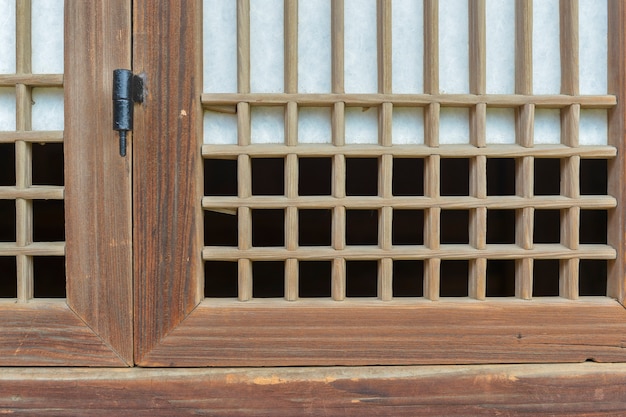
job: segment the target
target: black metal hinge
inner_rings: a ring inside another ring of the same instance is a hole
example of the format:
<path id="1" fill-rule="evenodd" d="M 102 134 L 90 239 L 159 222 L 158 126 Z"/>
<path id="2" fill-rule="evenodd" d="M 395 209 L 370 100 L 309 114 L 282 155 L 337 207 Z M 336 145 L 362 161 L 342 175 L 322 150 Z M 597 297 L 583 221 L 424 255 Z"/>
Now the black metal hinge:
<path id="1" fill-rule="evenodd" d="M 144 78 L 140 75 L 134 75 L 130 70 L 124 69 L 117 69 L 113 71 L 113 129 L 119 132 L 120 156 L 126 156 L 126 140 L 127 132 L 133 130 L 133 103 L 142 103 L 144 99 Z"/>

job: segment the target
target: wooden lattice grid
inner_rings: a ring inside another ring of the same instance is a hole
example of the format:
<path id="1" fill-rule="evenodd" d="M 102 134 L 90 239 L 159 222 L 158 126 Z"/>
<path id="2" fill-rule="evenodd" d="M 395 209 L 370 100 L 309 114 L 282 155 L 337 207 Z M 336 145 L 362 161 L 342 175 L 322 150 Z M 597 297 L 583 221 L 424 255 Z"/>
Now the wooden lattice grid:
<path id="1" fill-rule="evenodd" d="M 580 244 L 580 210 L 608 210 L 610 220 L 617 205 L 610 188 L 607 195 L 580 195 L 580 159 L 606 159 L 610 162 L 617 153 L 618 138 L 610 136 L 608 146 L 578 146 L 580 109 L 610 109 L 616 105 L 615 95 L 579 95 L 578 30 L 578 2 L 561 1 L 560 5 L 561 49 L 561 95 L 532 95 L 532 1 L 516 0 L 516 54 L 515 94 L 486 94 L 485 0 L 469 1 L 470 94 L 440 94 L 438 56 L 438 1 L 424 0 L 424 58 L 424 94 L 393 94 L 391 79 L 391 0 L 380 0 L 377 4 L 378 66 L 378 94 L 348 94 L 344 92 L 343 1 L 332 1 L 332 92 L 328 94 L 305 94 L 297 92 L 297 2 L 285 1 L 285 46 L 284 93 L 250 93 L 250 5 L 249 0 L 238 0 L 237 5 L 237 66 L 238 93 L 203 94 L 202 101 L 205 109 L 236 113 L 238 145 L 203 145 L 204 158 L 237 159 L 237 195 L 230 197 L 204 196 L 203 208 L 237 215 L 237 247 L 204 246 L 204 260 L 238 262 L 238 300 L 253 299 L 253 261 L 284 261 L 284 299 L 298 300 L 298 262 L 320 260 L 332 262 L 331 298 L 338 300 L 346 299 L 346 260 L 373 260 L 377 262 L 378 299 L 391 300 L 393 296 L 393 263 L 400 260 L 424 260 L 424 297 L 433 301 L 440 298 L 441 260 L 466 260 L 468 264 L 468 297 L 481 300 L 486 297 L 486 269 L 489 260 L 515 260 L 515 298 L 531 299 L 533 295 L 533 262 L 550 259 L 559 261 L 559 296 L 569 299 L 579 298 L 579 264 L 581 260 L 615 260 L 618 256 L 609 239 L 608 244 Z M 332 159 L 332 193 L 327 196 L 302 196 L 298 194 L 299 158 L 324 157 Z M 332 145 L 298 144 L 298 109 L 309 106 L 326 107 L 332 110 Z M 305 209 L 332 209 L 332 239 L 329 247 L 302 247 L 298 245 L 298 211 Z M 252 144 L 250 114 L 253 106 L 278 106 L 284 108 L 285 144 Z M 350 106 L 378 109 L 378 145 L 345 145 L 345 110 Z M 365 197 L 346 196 L 346 159 L 353 157 L 378 159 L 378 195 Z M 284 158 L 284 194 L 280 196 L 257 196 L 252 193 L 252 161 L 256 158 Z M 392 115 L 397 107 L 423 107 L 425 145 L 392 145 Z M 260 209 L 284 209 L 284 244 L 277 247 L 255 247 L 252 243 L 252 211 Z M 392 192 L 394 160 L 408 157 L 424 159 L 424 196 L 394 196 Z M 346 210 L 369 209 L 378 211 L 378 245 L 356 246 L 346 244 Z M 393 209 L 418 209 L 424 212 L 424 245 L 392 245 Z M 468 108 L 470 116 L 470 143 L 466 145 L 439 145 L 440 113 L 444 108 Z M 440 196 L 442 158 L 469 158 L 469 196 Z M 487 196 L 487 161 L 491 158 L 507 158 L 515 160 L 515 196 Z M 495 145 L 486 143 L 486 120 L 489 107 L 515 109 L 515 145 Z M 440 244 L 441 209 L 463 209 L 469 211 L 469 242 L 465 244 Z M 534 163 L 540 157 L 560 160 L 561 185 L 559 195 L 534 196 Z M 554 145 L 534 145 L 533 138 L 535 109 L 559 109 L 561 117 L 561 142 Z M 515 210 L 515 242 L 510 244 L 486 244 L 488 212 L 498 209 Z M 533 242 L 534 209 L 560 210 L 560 243 L 541 244 Z M 609 276 L 608 286 L 618 278 Z"/>
<path id="2" fill-rule="evenodd" d="M 37 279 L 34 266 L 34 257 L 64 257 L 65 245 L 64 241 L 48 242 L 35 242 L 33 238 L 34 227 L 33 222 L 33 200 L 64 200 L 64 187 L 55 185 L 33 185 L 32 177 L 33 169 L 33 144 L 56 143 L 63 143 L 63 131 L 32 131 L 32 90 L 38 87 L 63 87 L 63 74 L 32 74 L 31 23 L 31 0 L 16 0 L 16 72 L 12 74 L 0 74 L 0 87 L 15 87 L 16 107 L 16 131 L 0 132 L 0 143 L 15 144 L 15 186 L 0 186 L 0 200 L 15 200 L 16 210 L 15 216 L 16 242 L 0 242 L 0 256 L 15 257 L 17 265 L 17 301 L 22 302 L 32 299 L 35 295 L 35 283 Z"/>

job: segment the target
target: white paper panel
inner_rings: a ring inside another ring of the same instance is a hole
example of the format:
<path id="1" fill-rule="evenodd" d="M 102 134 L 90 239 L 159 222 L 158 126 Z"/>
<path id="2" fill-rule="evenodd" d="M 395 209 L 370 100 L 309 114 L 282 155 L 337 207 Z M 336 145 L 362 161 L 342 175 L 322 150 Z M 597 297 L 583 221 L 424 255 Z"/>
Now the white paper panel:
<path id="1" fill-rule="evenodd" d="M 534 144 L 558 144 L 561 142 L 560 137 L 561 132 L 560 125 L 560 109 L 535 109 L 534 126 Z"/>
<path id="2" fill-rule="evenodd" d="M 0 131 L 14 131 L 16 128 L 16 102 L 15 89 L 8 87 L 0 87 Z"/>
<path id="3" fill-rule="evenodd" d="M 378 109 L 374 107 L 367 108 L 357 107 L 345 107 L 345 140 L 346 144 L 378 144 Z"/>
<path id="4" fill-rule="evenodd" d="M 203 120 L 204 124 L 203 138 L 205 144 L 237 144 L 237 116 L 238 115 L 211 111 L 205 111 Z"/>
<path id="5" fill-rule="evenodd" d="M 332 143 L 331 112 L 331 108 L 317 107 L 304 107 L 299 109 L 298 126 L 298 143 Z"/>
<path id="6" fill-rule="evenodd" d="M 58 74 L 63 73 L 63 24 L 64 20 L 63 11 L 63 0 L 32 0 L 32 69 L 33 73 L 47 73 Z"/>
<path id="7" fill-rule="evenodd" d="M 323 93 L 331 91 L 331 0 L 307 0 L 299 2 L 298 7 L 298 91 L 302 93 Z"/>
<path id="8" fill-rule="evenodd" d="M 33 102 L 32 111 L 32 130 L 64 130 L 64 100 L 62 88 L 34 88 L 32 91 L 32 98 Z"/>
<path id="9" fill-rule="evenodd" d="M 392 6 L 392 88 L 394 93 L 423 93 L 423 0 L 393 0 Z"/>
<path id="10" fill-rule="evenodd" d="M 508 108 L 488 108 L 486 115 L 486 142 L 493 144 L 515 144 L 515 110 Z"/>
<path id="11" fill-rule="evenodd" d="M 469 109 L 465 108 L 443 108 L 442 106 L 440 113 L 439 144 L 465 144 L 469 143 Z"/>
<path id="12" fill-rule="evenodd" d="M 345 0 L 344 7 L 344 87 L 346 92 L 353 93 L 370 93 L 378 91 L 377 72 L 377 39 L 376 0 Z"/>
<path id="13" fill-rule="evenodd" d="M 259 144 L 266 143 L 284 143 L 284 107 L 255 107 L 257 106 L 251 108 L 251 143 Z"/>
<path id="14" fill-rule="evenodd" d="M 515 92 L 515 0 L 486 0 L 486 87 L 487 93 L 496 94 L 511 94 Z"/>
<path id="15" fill-rule="evenodd" d="M 203 0 L 203 92 L 210 93 L 237 92 L 237 23 L 236 2 L 219 0 Z"/>
<path id="16" fill-rule="evenodd" d="M 469 93 L 469 54 L 468 13 L 468 0 L 447 0 L 439 2 L 439 55 L 440 89 L 441 93 Z"/>
<path id="17" fill-rule="evenodd" d="M 532 45 L 533 55 L 532 59 L 533 63 L 533 90 L 534 94 L 560 94 L 560 43 L 559 32 L 560 28 L 559 19 L 559 0 L 533 0 L 533 38 Z"/>
<path id="18" fill-rule="evenodd" d="M 394 107 L 392 118 L 392 144 L 424 144 L 424 125 L 423 108 L 419 107 Z"/>
<path id="19" fill-rule="evenodd" d="M 579 145 L 607 145 L 608 141 L 608 130 L 607 111 L 604 109 L 581 109 L 580 115 L 579 136 Z"/>
<path id="20" fill-rule="evenodd" d="M 284 15 L 283 0 L 255 0 L 250 2 L 250 57 L 251 63 L 250 86 L 252 92 L 284 92 Z"/>
<path id="21" fill-rule="evenodd" d="M 16 28 L 15 23 L 16 19 L 15 12 L 15 0 L 0 0 L 0 74 L 11 74 L 16 72 Z"/>
<path id="22" fill-rule="evenodd" d="M 607 36 L 607 5 L 606 1 L 591 0 L 579 0 L 579 62 L 580 94 L 606 94 L 607 90 L 607 45 L 608 41 Z"/>

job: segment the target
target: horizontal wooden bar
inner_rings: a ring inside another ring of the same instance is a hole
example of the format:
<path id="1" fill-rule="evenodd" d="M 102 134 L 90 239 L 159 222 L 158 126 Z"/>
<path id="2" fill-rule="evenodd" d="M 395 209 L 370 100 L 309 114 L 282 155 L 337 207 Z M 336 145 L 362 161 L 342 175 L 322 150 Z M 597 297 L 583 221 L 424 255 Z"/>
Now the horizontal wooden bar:
<path id="1" fill-rule="evenodd" d="M 34 186 L 24 189 L 8 186 L 0 186 L 0 199 L 15 199 L 19 198 L 33 200 L 41 199 L 62 200 L 64 197 L 64 186 Z"/>
<path id="2" fill-rule="evenodd" d="M 202 200 L 202 208 L 229 214 L 235 214 L 235 208 L 242 207 L 248 207 L 254 209 L 261 209 L 293 207 L 304 209 L 329 209 L 340 206 L 350 209 L 379 209 L 383 207 L 392 207 L 396 209 L 425 209 L 435 206 L 444 209 L 468 209 L 484 207 L 490 209 L 514 209 L 532 207 L 539 209 L 561 209 L 573 207 L 579 207 L 583 209 L 609 209 L 617 207 L 617 200 L 611 196 L 599 196 L 586 195 L 575 198 L 560 196 L 536 196 L 532 198 L 527 198 L 516 196 L 489 196 L 485 198 L 479 198 L 468 196 L 457 196 L 430 198 L 421 196 L 409 197 L 404 196 L 387 198 L 380 197 L 356 196 L 338 198 L 330 196 L 303 196 L 295 198 L 291 198 L 280 196 L 256 196 L 244 198 L 215 196 L 205 196 Z"/>
<path id="3" fill-rule="evenodd" d="M 245 154 L 254 157 L 282 157 L 287 154 L 295 154 L 308 157 L 330 157 L 337 154 L 343 154 L 350 157 L 370 157 L 384 155 L 392 155 L 398 157 L 424 157 L 434 155 L 439 155 L 446 158 L 464 158 L 482 155 L 494 158 L 511 158 L 529 156 L 533 156 L 537 158 L 563 158 L 576 155 L 586 159 L 603 159 L 614 158 L 618 150 L 612 146 L 591 146 L 571 147 L 559 144 L 551 145 L 537 145 L 531 148 L 512 144 L 508 145 L 492 144 L 480 148 L 469 144 L 449 145 L 444 145 L 437 147 L 431 147 L 423 145 L 400 145 L 386 146 L 357 144 L 353 145 L 337 146 L 330 144 L 300 144 L 296 146 L 288 146 L 281 144 L 254 144 L 245 146 L 233 145 L 203 145 L 202 154 L 205 159 L 214 158 L 235 159 L 239 155 Z"/>
<path id="4" fill-rule="evenodd" d="M 15 242 L 0 242 L 0 256 L 15 256 L 19 255 L 36 256 L 65 256 L 65 242 L 35 242 L 25 246 L 17 246 Z"/>
<path id="5" fill-rule="evenodd" d="M 9 87 L 14 86 L 17 84 L 22 84 L 34 87 L 59 87 L 63 86 L 63 74 L 0 74 L 0 87 Z"/>
<path id="6" fill-rule="evenodd" d="M 203 251 L 203 259 L 208 260 L 216 260 L 235 261 L 241 259 L 247 259 L 263 261 L 292 259 L 305 260 L 331 260 L 335 258 L 341 258 L 349 260 L 378 260 L 384 258 L 391 258 L 395 260 L 420 260 L 434 258 L 448 260 L 465 260 L 481 258 L 501 260 L 510 260 L 530 258 L 535 259 L 586 259 L 609 260 L 616 259 L 618 253 L 611 246 L 598 244 L 581 244 L 578 249 L 570 249 L 560 244 L 535 244 L 532 249 L 524 249 L 514 244 L 487 244 L 485 249 L 476 249 L 469 245 L 457 244 L 443 244 L 437 249 L 430 249 L 422 245 L 396 245 L 387 250 L 372 245 L 348 246 L 344 249 L 336 249 L 326 246 L 302 246 L 295 250 L 288 250 L 283 247 L 258 247 L 242 250 L 235 247 L 213 246 L 204 246 Z"/>
<path id="7" fill-rule="evenodd" d="M 63 131 L 22 131 L 18 132 L 0 132 L 0 143 L 14 143 L 17 141 L 21 141 L 35 143 L 59 143 L 63 142 Z"/>
<path id="8" fill-rule="evenodd" d="M 193 415 L 198 414 L 252 416 L 265 415 L 280 416 L 307 415 L 346 416 L 380 415 L 397 416 L 460 416 L 527 415 L 580 416 L 592 414 L 615 415 L 626 414 L 626 364 L 607 364 L 586 362 L 571 364 L 420 366 L 278 368 L 130 369 L 104 369 L 74 368 L 56 369 L 34 368 L 0 368 L 0 408 L 11 414 L 28 413 L 42 415 L 143 416 Z"/>

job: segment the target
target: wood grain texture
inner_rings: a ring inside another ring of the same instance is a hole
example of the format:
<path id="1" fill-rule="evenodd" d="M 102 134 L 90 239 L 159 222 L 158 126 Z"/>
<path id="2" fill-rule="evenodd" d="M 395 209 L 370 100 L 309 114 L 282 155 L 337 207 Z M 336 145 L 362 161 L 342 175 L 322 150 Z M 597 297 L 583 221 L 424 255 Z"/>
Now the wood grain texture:
<path id="1" fill-rule="evenodd" d="M 135 351 L 138 359 L 172 329 L 193 309 L 200 299 L 202 223 L 200 200 L 202 193 L 202 164 L 200 150 L 202 121 L 202 110 L 200 105 L 202 52 L 201 43 L 202 1 L 179 2 L 138 0 L 134 2 L 133 47 L 135 53 L 133 60 L 134 72 L 146 74 L 147 98 L 141 107 L 135 110 L 135 134 L 133 159 L 134 205 Z"/>
<path id="2" fill-rule="evenodd" d="M 98 2 L 75 2 L 67 0 L 65 8 L 65 144 L 65 199 L 67 282 L 68 304 L 88 326 L 116 351 L 126 364 L 132 364 L 132 301 L 131 148 L 126 158 L 120 157 L 116 132 L 112 130 L 111 87 L 113 69 L 130 67 L 130 2 L 126 0 L 110 0 Z"/>
<path id="3" fill-rule="evenodd" d="M 530 301 L 508 299 L 488 302 L 463 299 L 433 302 L 425 300 L 399 301 L 354 300 L 338 302 L 330 300 L 301 301 L 297 303 L 258 300 L 246 302 L 208 300 L 203 303 L 138 363 L 142 366 L 158 367 L 169 366 L 256 366 L 327 365 L 509 363 L 532 362 L 580 362 L 589 359 L 602 362 L 626 361 L 626 310 L 618 303 L 606 296 L 576 301 L 554 298 Z"/>

